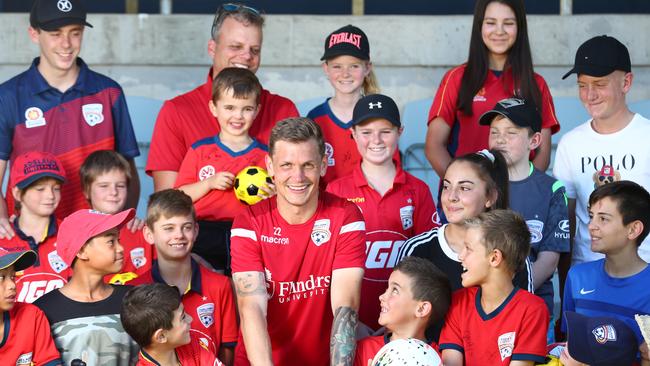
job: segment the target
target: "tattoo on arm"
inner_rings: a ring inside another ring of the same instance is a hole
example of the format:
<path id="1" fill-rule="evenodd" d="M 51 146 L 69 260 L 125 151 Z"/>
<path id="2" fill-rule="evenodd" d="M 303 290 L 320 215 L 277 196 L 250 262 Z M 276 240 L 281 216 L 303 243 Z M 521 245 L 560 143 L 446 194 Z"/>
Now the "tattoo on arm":
<path id="1" fill-rule="evenodd" d="M 336 309 L 331 333 L 330 348 L 331 366 L 348 366 L 352 365 L 354 360 L 356 343 L 355 339 L 355 335 L 358 318 L 357 312 L 350 307 L 343 306 Z"/>
<path id="2" fill-rule="evenodd" d="M 263 273 L 259 272 L 251 272 L 249 273 L 239 273 L 233 274 L 233 279 L 235 286 L 237 295 L 243 297 L 243 296 L 260 295 L 267 295 L 266 282 Z"/>

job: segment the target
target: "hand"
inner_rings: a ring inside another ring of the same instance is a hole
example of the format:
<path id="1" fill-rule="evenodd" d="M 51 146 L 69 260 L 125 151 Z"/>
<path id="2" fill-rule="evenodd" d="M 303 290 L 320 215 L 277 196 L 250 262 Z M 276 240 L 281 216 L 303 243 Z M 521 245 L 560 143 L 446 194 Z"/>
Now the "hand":
<path id="1" fill-rule="evenodd" d="M 210 189 L 226 190 L 230 189 L 233 185 L 235 177 L 235 175 L 229 172 L 225 171 L 221 171 L 216 173 L 215 175 L 209 178 L 209 183 Z"/>
<path id="2" fill-rule="evenodd" d="M 640 345 L 639 350 L 641 357 L 642 360 L 650 361 L 650 354 L 648 346 L 648 345 L 645 341 Z"/>
<path id="3" fill-rule="evenodd" d="M 129 221 L 126 225 L 127 229 L 133 233 L 134 233 L 140 230 L 144 227 L 145 222 L 139 218 L 138 217 L 134 217 L 133 219 Z"/>
<path id="4" fill-rule="evenodd" d="M 258 194 L 257 196 L 262 198 L 263 199 L 267 199 L 274 196 L 277 193 L 275 185 L 271 183 L 265 183 L 265 185 L 260 186 L 259 189 Z"/>
<path id="5" fill-rule="evenodd" d="M 15 215 L 12 215 L 9 219 L 5 218 L 0 218 L 0 239 L 10 239 L 14 237 L 15 233 L 12 228 L 11 224 L 15 219 Z"/>

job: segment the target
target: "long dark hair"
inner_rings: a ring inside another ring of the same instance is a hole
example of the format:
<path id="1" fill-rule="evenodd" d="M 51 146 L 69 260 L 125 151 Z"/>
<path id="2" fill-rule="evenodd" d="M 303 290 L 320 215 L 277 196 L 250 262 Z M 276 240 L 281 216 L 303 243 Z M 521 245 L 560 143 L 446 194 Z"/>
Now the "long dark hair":
<path id="1" fill-rule="evenodd" d="M 481 32 L 487 6 L 493 2 L 498 2 L 511 8 L 515 14 L 517 29 L 517 36 L 513 45 L 509 51 L 504 70 L 506 72 L 510 67 L 514 86 L 514 96 L 533 101 L 539 110 L 541 105 L 541 93 L 535 80 L 527 29 L 526 13 L 523 0 L 478 0 L 475 7 L 468 59 L 462 79 L 457 102 L 457 108 L 467 115 L 473 115 L 472 107 L 473 99 L 482 87 L 487 77 L 489 65 L 488 50 L 483 41 Z M 504 72 L 503 85 L 507 85 L 508 74 Z"/>

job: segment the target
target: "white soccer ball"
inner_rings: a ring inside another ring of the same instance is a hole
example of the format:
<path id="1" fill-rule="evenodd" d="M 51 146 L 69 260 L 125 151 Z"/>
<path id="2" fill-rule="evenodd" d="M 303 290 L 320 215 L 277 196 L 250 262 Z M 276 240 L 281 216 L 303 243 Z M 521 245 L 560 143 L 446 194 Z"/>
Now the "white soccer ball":
<path id="1" fill-rule="evenodd" d="M 372 366 L 400 365 L 401 366 L 438 366 L 442 365 L 441 359 L 437 352 L 428 344 L 417 339 L 399 339 L 385 344 L 375 356 L 372 362 Z"/>

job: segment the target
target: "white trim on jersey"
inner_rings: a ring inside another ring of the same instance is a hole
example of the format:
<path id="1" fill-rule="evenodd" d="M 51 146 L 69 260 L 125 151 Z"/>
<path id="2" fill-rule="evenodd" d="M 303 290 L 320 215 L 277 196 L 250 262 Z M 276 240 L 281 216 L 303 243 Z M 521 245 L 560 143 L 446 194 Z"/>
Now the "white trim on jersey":
<path id="1" fill-rule="evenodd" d="M 251 230 L 239 228 L 237 228 L 231 230 L 231 237 L 239 237 L 248 238 L 254 241 L 257 241 L 257 237 L 255 232 Z"/>
<path id="2" fill-rule="evenodd" d="M 339 233 L 342 234 L 355 231 L 364 231 L 365 229 L 365 222 L 363 221 L 356 221 L 358 222 L 353 222 L 342 226 Z"/>
<path id="3" fill-rule="evenodd" d="M 432 241 L 434 237 L 438 237 L 438 227 L 430 230 L 410 238 L 401 246 L 399 250 L 397 255 L 396 264 L 402 261 L 406 257 L 411 256 L 412 252 L 420 245 L 428 243 Z"/>
<path id="4" fill-rule="evenodd" d="M 525 266 L 528 273 L 528 292 L 529 292 L 533 294 L 535 293 L 534 282 L 533 274 L 532 263 L 529 258 L 530 257 L 526 257 L 525 262 Z"/>

